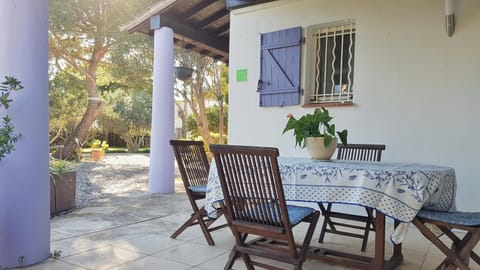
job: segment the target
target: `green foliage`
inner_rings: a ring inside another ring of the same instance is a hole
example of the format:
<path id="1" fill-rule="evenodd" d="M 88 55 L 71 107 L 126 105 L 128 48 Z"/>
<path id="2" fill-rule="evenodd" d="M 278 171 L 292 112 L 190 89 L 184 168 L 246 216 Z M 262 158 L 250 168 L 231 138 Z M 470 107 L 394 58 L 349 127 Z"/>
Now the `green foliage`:
<path id="1" fill-rule="evenodd" d="M 16 142 L 21 139 L 22 135 L 19 133 L 15 133 L 14 127 L 12 123 L 12 119 L 9 115 L 5 115 L 1 120 L 0 129 L 0 160 L 2 160 L 6 155 L 11 153 L 14 149 Z M 0 84 L 0 108 L 8 109 L 12 100 L 10 99 L 10 95 L 13 91 L 17 91 L 23 88 L 20 81 L 13 77 L 9 76 L 5 76 L 5 81 Z"/>
<path id="2" fill-rule="evenodd" d="M 50 173 L 53 174 L 59 174 L 67 172 L 72 171 L 72 167 L 71 162 L 65 160 L 57 159 L 51 159 L 50 162 Z"/>
<path id="3" fill-rule="evenodd" d="M 219 133 L 219 120 L 220 122 L 219 113 L 219 106 L 215 105 L 206 109 L 207 119 L 209 126 L 210 131 L 217 134 Z M 196 122 L 195 117 L 192 113 L 188 118 L 187 121 L 187 130 L 194 136 L 199 136 L 198 129 Z M 228 106 L 225 106 L 225 111 L 224 124 L 225 128 L 228 124 Z M 224 129 L 224 133 L 226 133 L 226 129 Z"/>
<path id="4" fill-rule="evenodd" d="M 331 124 L 330 121 L 334 118 L 329 115 L 328 109 L 322 108 L 316 108 L 313 114 L 308 114 L 304 115 L 297 119 L 290 114 L 287 116 L 289 119 L 283 131 L 283 133 L 293 129 L 296 145 L 303 148 L 306 146 L 306 137 L 324 137 L 324 144 L 326 147 L 330 145 L 334 138 L 338 135 L 340 139 L 343 144 L 347 144 L 347 140 L 348 130 L 343 130 L 340 132 L 336 132 L 335 124 Z"/>
<path id="5" fill-rule="evenodd" d="M 55 260 L 60 258 L 62 251 L 60 250 L 55 250 L 51 253 L 50 257 L 54 259 Z"/>
<path id="6" fill-rule="evenodd" d="M 90 146 L 93 149 L 101 149 L 106 150 L 110 147 L 109 146 L 107 142 L 108 141 L 102 141 L 98 139 L 95 139 L 91 141 Z"/>
<path id="7" fill-rule="evenodd" d="M 129 151 L 136 152 L 145 142 L 145 138 L 149 136 L 150 132 L 152 111 L 152 95 L 146 90 L 136 90 L 130 93 L 122 89 L 119 89 L 113 92 L 107 93 L 104 96 L 106 104 L 103 115 L 100 118 L 100 123 L 104 129 L 104 131 L 112 132 L 120 135 L 121 137 L 127 144 Z"/>
<path id="8" fill-rule="evenodd" d="M 70 105 L 77 110 L 67 113 L 75 117 L 62 117 L 61 112 L 54 111 L 53 123 L 51 127 L 51 143 L 58 138 L 57 144 L 64 144 L 63 157 L 68 158 L 72 156 L 77 140 L 82 144 L 90 138 L 89 128 L 97 126 L 96 120 L 104 107 L 102 99 L 96 99 L 101 93 L 110 92 L 120 88 L 131 89 L 143 85 L 147 88 L 151 83 L 152 55 L 153 49 L 151 38 L 145 35 L 137 34 L 131 34 L 126 31 L 120 31 L 119 26 L 131 20 L 138 12 L 154 2 L 154 0 L 133 0 L 129 1 L 119 0 L 50 0 L 49 27 L 49 35 L 50 77 L 55 78 L 60 75 L 59 79 L 69 81 L 70 86 L 64 94 L 72 98 L 71 90 L 82 89 L 85 96 L 94 97 L 87 102 L 87 98 L 77 98 L 76 106 Z M 82 122 L 77 119 L 77 112 L 81 112 Z"/>
<path id="9" fill-rule="evenodd" d="M 17 91 L 23 88 L 20 81 L 19 82 L 16 78 L 9 76 L 5 76 L 5 81 L 1 83 L 0 88 L 0 107 L 4 107 L 5 109 L 9 109 L 9 105 L 12 101 L 12 100 L 8 98 L 12 91 Z"/>
<path id="10" fill-rule="evenodd" d="M 84 112 L 84 109 L 87 105 L 87 93 L 84 91 L 83 86 L 78 80 L 68 75 L 67 71 L 57 71 L 50 81 L 49 94 L 49 122 L 50 144 L 63 144 L 64 139 L 69 135 L 74 128 L 80 121 Z"/>

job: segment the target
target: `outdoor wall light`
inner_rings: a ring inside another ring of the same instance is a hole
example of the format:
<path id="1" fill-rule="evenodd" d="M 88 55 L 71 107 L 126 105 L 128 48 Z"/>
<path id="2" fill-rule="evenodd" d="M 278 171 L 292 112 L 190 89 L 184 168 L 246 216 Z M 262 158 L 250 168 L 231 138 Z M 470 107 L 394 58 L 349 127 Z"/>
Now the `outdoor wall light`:
<path id="1" fill-rule="evenodd" d="M 455 28 L 455 15 L 453 10 L 454 0 L 445 0 L 445 15 L 446 31 L 448 36 L 450 37 L 454 34 Z"/>

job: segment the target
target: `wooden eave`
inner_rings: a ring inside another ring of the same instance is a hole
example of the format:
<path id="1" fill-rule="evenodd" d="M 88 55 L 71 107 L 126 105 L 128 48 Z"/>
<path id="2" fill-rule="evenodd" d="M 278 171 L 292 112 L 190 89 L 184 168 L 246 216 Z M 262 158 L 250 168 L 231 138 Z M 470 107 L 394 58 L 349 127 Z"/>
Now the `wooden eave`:
<path id="1" fill-rule="evenodd" d="M 132 32 L 139 32 L 153 36 L 153 32 L 150 28 L 150 18 L 155 15 L 160 15 L 160 25 L 172 28 L 174 32 L 174 41 L 177 46 L 180 46 L 228 63 L 229 53 L 230 14 L 228 9 L 239 8 L 259 4 L 277 0 L 160 0 L 127 24 L 121 26 L 121 30 Z"/>
<path id="2" fill-rule="evenodd" d="M 121 30 L 126 30 L 130 32 L 139 32 L 153 36 L 153 32 L 150 28 L 150 18 L 155 15 L 160 15 L 160 25 L 172 28 L 174 32 L 174 40 L 175 44 L 211 57 L 228 63 L 229 49 L 229 31 L 230 15 L 226 7 L 224 0 L 161 0 L 150 7 L 144 12 L 128 23 L 121 26 Z"/>

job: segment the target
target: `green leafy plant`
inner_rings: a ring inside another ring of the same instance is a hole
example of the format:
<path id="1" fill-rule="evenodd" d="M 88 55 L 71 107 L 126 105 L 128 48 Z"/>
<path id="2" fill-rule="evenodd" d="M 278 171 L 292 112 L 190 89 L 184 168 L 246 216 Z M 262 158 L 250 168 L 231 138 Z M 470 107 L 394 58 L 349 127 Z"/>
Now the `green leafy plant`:
<path id="1" fill-rule="evenodd" d="M 9 115 L 5 115 L 1 120 L 0 127 L 0 160 L 2 160 L 6 155 L 11 153 L 14 149 L 15 143 L 23 136 L 19 133 L 15 133 L 14 127 L 12 123 L 12 119 Z M 0 108 L 8 109 L 13 99 L 10 99 L 10 95 L 13 91 L 17 91 L 23 88 L 20 81 L 15 78 L 10 76 L 6 76 L 5 81 L 0 84 Z"/>
<path id="2" fill-rule="evenodd" d="M 100 149 L 100 148 L 106 151 L 109 147 L 107 141 L 102 141 L 98 139 L 94 139 L 91 143 L 90 145 L 91 149 Z"/>
<path id="3" fill-rule="evenodd" d="M 306 147 L 306 137 L 324 137 L 324 144 L 327 148 L 338 134 L 338 136 L 343 144 L 347 144 L 348 131 L 345 129 L 340 132 L 336 132 L 335 124 L 330 123 L 334 119 L 329 114 L 328 110 L 322 107 L 315 109 L 314 113 L 304 115 L 297 119 L 291 114 L 286 115 L 289 119 L 283 131 L 283 133 L 293 129 L 296 145 L 302 148 Z"/>
<path id="4" fill-rule="evenodd" d="M 57 259 L 59 259 L 61 255 L 62 251 L 60 250 L 55 250 L 51 253 L 50 257 L 56 260 Z"/>
<path id="5" fill-rule="evenodd" d="M 50 162 L 50 173 L 53 174 L 59 174 L 67 172 L 72 171 L 72 169 L 71 162 L 67 161 L 68 160 L 55 159 L 51 159 Z"/>

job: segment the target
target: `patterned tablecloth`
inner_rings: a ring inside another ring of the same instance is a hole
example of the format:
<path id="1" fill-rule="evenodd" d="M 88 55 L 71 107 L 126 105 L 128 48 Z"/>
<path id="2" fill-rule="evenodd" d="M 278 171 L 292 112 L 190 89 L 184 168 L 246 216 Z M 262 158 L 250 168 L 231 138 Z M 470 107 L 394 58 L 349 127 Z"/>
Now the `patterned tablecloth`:
<path id="1" fill-rule="evenodd" d="M 355 161 L 342 161 L 338 160 L 324 161 L 313 160 L 309 158 L 287 157 L 279 157 L 278 161 L 286 198 L 289 201 L 314 202 L 332 202 L 365 206 L 373 208 L 399 221 L 407 223 L 411 222 L 421 208 L 440 211 L 454 211 L 456 186 L 455 172 L 453 168 L 440 166 L 410 163 L 367 162 Z M 217 202 L 224 200 L 218 177 L 216 166 L 213 161 L 210 171 L 206 197 L 206 209 L 208 213 L 213 213 Z"/>

